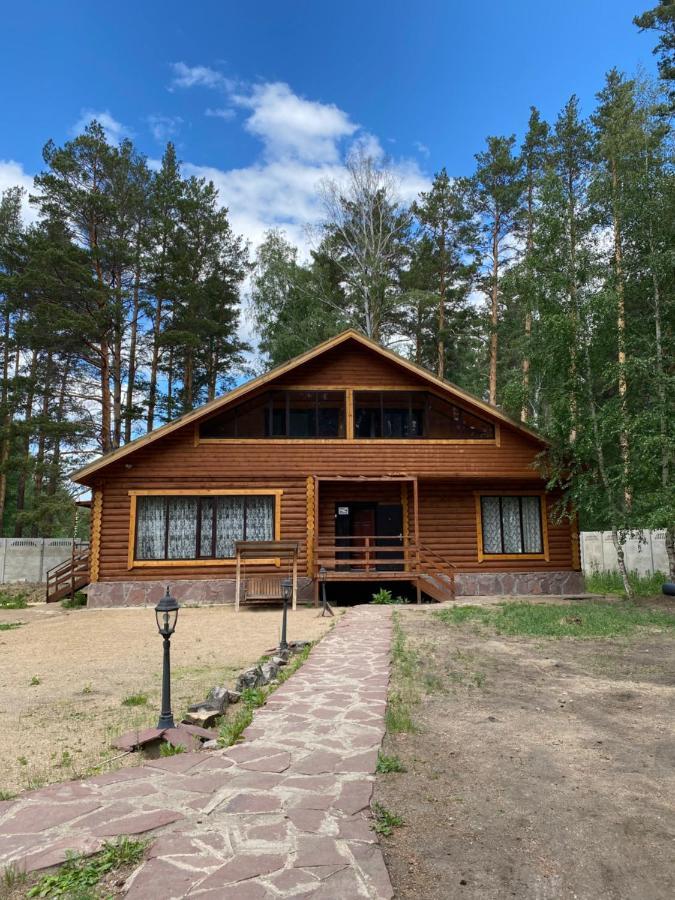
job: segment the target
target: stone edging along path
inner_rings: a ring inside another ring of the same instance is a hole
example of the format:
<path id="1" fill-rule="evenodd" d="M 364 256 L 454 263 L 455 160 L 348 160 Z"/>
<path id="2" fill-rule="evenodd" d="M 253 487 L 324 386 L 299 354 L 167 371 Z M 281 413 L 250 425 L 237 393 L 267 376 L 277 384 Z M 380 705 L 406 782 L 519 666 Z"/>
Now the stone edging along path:
<path id="1" fill-rule="evenodd" d="M 29 871 L 59 864 L 69 850 L 91 855 L 114 836 L 155 833 L 148 859 L 129 877 L 127 900 L 166 900 L 189 897 L 217 900 L 292 897 L 331 900 L 388 900 L 394 895 L 376 837 L 370 826 L 370 803 L 377 757 L 384 731 L 391 639 L 391 611 L 386 607 L 361 606 L 348 611 L 314 649 L 307 662 L 268 699 L 245 732 L 245 742 L 220 751 L 181 754 L 77 782 L 55 785 L 0 803 L 0 869 L 12 864 Z"/>

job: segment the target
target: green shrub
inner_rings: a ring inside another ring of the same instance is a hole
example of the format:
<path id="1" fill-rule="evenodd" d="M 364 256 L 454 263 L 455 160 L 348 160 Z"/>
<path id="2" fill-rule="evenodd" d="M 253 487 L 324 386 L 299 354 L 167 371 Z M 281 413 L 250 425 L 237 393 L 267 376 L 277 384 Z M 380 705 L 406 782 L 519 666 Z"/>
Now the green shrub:
<path id="1" fill-rule="evenodd" d="M 381 588 L 378 592 L 372 595 L 371 603 L 378 605 L 401 604 L 405 604 L 407 601 L 403 598 L 399 596 L 393 597 L 392 592 L 387 589 Z"/>
<path id="2" fill-rule="evenodd" d="M 20 593 L 15 595 L 11 595 L 0 591 L 0 609 L 23 609 L 27 607 L 28 603 L 27 599 L 29 595 Z"/>

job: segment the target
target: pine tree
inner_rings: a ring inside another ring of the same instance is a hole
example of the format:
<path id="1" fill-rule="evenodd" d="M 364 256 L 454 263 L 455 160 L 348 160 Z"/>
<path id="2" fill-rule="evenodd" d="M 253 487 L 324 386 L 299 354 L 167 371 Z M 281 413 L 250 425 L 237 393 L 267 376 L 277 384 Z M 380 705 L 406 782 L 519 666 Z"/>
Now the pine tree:
<path id="1" fill-rule="evenodd" d="M 437 350 L 436 371 L 440 379 L 445 377 L 447 364 L 446 349 L 449 335 L 457 336 L 457 316 L 467 301 L 475 266 L 474 261 L 469 254 L 476 241 L 476 227 L 468 202 L 468 187 L 465 179 L 451 180 L 444 168 L 434 178 L 430 191 L 421 193 L 419 200 L 413 204 L 412 211 L 419 225 L 421 233 L 428 241 L 429 250 L 427 271 L 430 288 L 437 298 L 436 339 Z M 448 321 L 448 301 L 453 303 L 452 318 Z"/>
<path id="2" fill-rule="evenodd" d="M 524 184 L 522 174 L 522 159 L 514 154 L 515 136 L 508 137 L 487 137 L 487 150 L 476 155 L 477 169 L 472 179 L 472 205 L 481 227 L 481 239 L 478 246 L 483 264 L 482 289 L 488 298 L 489 314 L 489 383 L 488 396 L 491 403 L 496 404 L 498 395 L 497 375 L 498 367 L 498 329 L 500 318 L 501 294 L 501 280 L 507 261 L 513 261 L 516 251 L 514 238 L 520 226 L 523 209 L 522 205 Z"/>

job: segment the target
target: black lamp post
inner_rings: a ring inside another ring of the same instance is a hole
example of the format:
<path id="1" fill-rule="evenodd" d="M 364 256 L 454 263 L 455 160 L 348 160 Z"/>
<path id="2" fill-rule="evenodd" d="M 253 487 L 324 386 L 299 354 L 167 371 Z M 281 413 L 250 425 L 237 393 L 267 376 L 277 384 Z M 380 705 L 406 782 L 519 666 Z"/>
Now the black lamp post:
<path id="1" fill-rule="evenodd" d="M 282 623 L 281 638 L 279 648 L 282 651 L 288 651 L 287 634 L 287 622 L 288 602 L 292 595 L 293 583 L 290 578 L 286 578 L 282 582 L 283 609 L 282 618 Z"/>
<path id="2" fill-rule="evenodd" d="M 170 639 L 175 630 L 179 609 L 179 605 L 175 598 L 171 596 L 168 585 L 166 592 L 155 608 L 158 631 L 163 638 L 163 663 L 161 712 L 157 728 L 162 729 L 174 728 L 175 725 L 171 709 L 170 658 Z"/>

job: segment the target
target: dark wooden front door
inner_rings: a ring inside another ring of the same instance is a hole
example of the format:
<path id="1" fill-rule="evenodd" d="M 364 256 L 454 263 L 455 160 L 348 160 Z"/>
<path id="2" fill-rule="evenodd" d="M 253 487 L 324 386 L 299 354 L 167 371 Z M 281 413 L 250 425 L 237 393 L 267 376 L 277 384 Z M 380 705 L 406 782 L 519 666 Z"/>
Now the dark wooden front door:
<path id="1" fill-rule="evenodd" d="M 335 525 L 336 545 L 345 547 L 345 551 L 337 553 L 338 559 L 344 559 L 346 564 L 337 566 L 342 569 L 366 569 L 364 549 L 367 541 L 371 547 L 378 546 L 394 547 L 402 545 L 402 504 L 381 504 L 374 502 L 342 501 L 335 504 Z M 387 564 L 386 560 L 399 555 L 396 551 L 377 551 L 369 554 L 370 564 L 369 568 L 392 571 L 401 570 L 401 564 Z M 353 565 L 346 561 L 354 560 Z"/>

